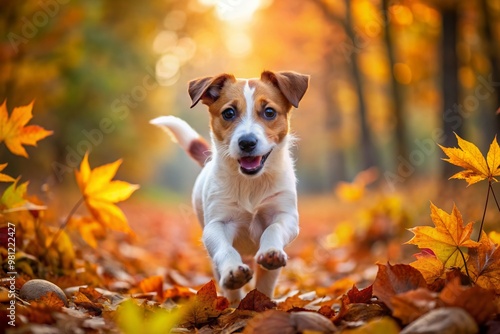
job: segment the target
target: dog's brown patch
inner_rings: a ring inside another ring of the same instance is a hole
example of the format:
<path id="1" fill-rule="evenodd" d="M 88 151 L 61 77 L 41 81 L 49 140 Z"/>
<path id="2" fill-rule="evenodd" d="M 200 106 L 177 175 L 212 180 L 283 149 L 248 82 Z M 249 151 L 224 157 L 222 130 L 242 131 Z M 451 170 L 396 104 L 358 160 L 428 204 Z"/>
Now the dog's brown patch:
<path id="1" fill-rule="evenodd" d="M 211 156 L 210 146 L 208 144 L 202 137 L 199 138 L 191 142 L 188 151 L 188 153 L 202 168 Z"/>

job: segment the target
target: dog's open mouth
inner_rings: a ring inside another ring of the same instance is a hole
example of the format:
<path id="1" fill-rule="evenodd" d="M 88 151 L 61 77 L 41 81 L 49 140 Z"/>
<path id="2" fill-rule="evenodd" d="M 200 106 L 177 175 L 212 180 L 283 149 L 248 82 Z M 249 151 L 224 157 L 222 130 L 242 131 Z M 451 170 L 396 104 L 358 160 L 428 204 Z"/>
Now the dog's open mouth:
<path id="1" fill-rule="evenodd" d="M 249 156 L 241 157 L 238 161 L 240 165 L 240 169 L 242 173 L 249 175 L 253 175 L 258 173 L 263 167 L 265 162 L 272 151 L 272 150 L 266 154 L 262 156 Z"/>

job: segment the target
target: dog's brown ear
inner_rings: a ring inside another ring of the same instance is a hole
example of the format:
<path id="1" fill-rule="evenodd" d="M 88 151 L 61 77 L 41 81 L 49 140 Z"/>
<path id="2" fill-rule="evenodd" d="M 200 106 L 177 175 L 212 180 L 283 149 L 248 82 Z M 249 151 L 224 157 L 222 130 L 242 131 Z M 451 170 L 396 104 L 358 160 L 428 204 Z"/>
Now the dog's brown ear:
<path id="1" fill-rule="evenodd" d="M 276 86 L 282 93 L 290 103 L 293 107 L 297 108 L 300 101 L 304 95 L 308 87 L 309 75 L 305 75 L 295 72 L 290 71 L 274 72 L 268 71 L 264 71 L 261 75 L 261 80 L 270 82 Z"/>
<path id="2" fill-rule="evenodd" d="M 224 85 L 227 80 L 235 81 L 234 76 L 229 74 L 221 74 L 221 75 L 210 77 L 206 77 L 192 80 L 189 83 L 188 91 L 192 101 L 191 109 L 193 107 L 201 100 L 203 104 L 209 105 L 215 102 L 219 97 L 222 89 Z"/>

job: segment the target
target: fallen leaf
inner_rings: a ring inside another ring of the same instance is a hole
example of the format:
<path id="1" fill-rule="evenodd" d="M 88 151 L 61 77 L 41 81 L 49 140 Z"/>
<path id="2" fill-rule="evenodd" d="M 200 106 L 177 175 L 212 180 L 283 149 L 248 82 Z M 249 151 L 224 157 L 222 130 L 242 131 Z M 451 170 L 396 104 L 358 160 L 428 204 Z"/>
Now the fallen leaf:
<path id="1" fill-rule="evenodd" d="M 440 305 L 437 294 L 430 291 L 424 288 L 418 288 L 418 289 L 405 292 L 392 297 L 391 301 L 393 306 L 393 316 L 401 320 L 404 325 L 411 323 L 419 317 L 433 309 L 437 308 Z"/>
<path id="2" fill-rule="evenodd" d="M 419 288 L 426 288 L 427 286 L 426 282 L 421 273 L 416 269 L 409 265 L 402 264 L 390 265 L 389 263 L 386 265 L 378 264 L 378 270 L 377 275 L 373 284 L 373 294 L 386 304 L 391 310 L 393 309 L 392 298 L 396 295 Z"/>
<path id="3" fill-rule="evenodd" d="M 108 299 L 107 298 L 103 296 L 104 295 L 91 287 L 81 287 L 80 289 L 79 287 L 79 292 L 83 293 L 89 300 L 95 303 L 96 302 L 104 301 Z"/>
<path id="4" fill-rule="evenodd" d="M 460 167 L 466 169 L 450 177 L 450 179 L 463 179 L 467 181 L 468 185 L 471 185 L 485 179 L 497 181 L 494 177 L 500 175 L 500 147 L 495 136 L 490 146 L 486 160 L 476 145 L 461 138 L 455 133 L 458 142 L 459 148 L 448 148 L 438 145 L 449 158 L 443 160 Z"/>
<path id="5" fill-rule="evenodd" d="M 72 299 L 73 303 L 76 305 L 85 309 L 91 314 L 94 316 L 98 316 L 101 315 L 103 307 L 102 304 L 93 302 L 83 293 L 81 291 L 77 291 L 79 292 L 76 292 Z"/>
<path id="6" fill-rule="evenodd" d="M 457 267 L 461 268 L 465 265 L 464 258 L 467 256 L 459 249 L 462 247 L 475 248 L 480 244 L 470 239 L 473 228 L 473 223 L 471 222 L 464 227 L 461 213 L 454 204 L 451 215 L 431 204 L 431 219 L 436 227 L 424 226 L 419 226 L 408 229 L 414 233 L 414 237 L 405 244 L 415 244 L 421 249 L 426 248 L 430 249 L 443 264 L 446 267 Z"/>
<path id="7" fill-rule="evenodd" d="M 482 232 L 478 247 L 469 251 L 469 258 L 467 262 L 472 279 L 477 285 L 483 288 L 493 290 L 498 294 L 500 294 L 500 249 L 497 244 L 493 243 L 487 235 L 483 232 Z"/>
<path id="8" fill-rule="evenodd" d="M 443 277 L 445 270 L 443 262 L 436 257 L 433 252 L 422 250 L 423 251 L 414 255 L 417 260 L 409 264 L 421 272 L 427 283 L 427 284 L 431 285 L 437 280 Z"/>
<path id="9" fill-rule="evenodd" d="M 113 203 L 116 203 L 125 200 L 130 197 L 133 192 L 140 187 L 123 181 L 111 181 L 123 160 L 119 160 L 112 163 L 101 166 L 91 170 L 89 164 L 87 151 L 81 163 L 80 170 L 75 171 L 76 180 L 84 198 L 86 206 L 96 220 L 102 224 L 113 230 L 130 233 L 131 231 L 126 218 L 122 211 Z"/>
<path id="10" fill-rule="evenodd" d="M 3 103 L 0 107 L 0 142 L 4 141 L 6 146 L 13 154 L 22 156 L 27 158 L 28 155 L 23 145 L 27 145 L 36 146 L 38 141 L 52 134 L 52 131 L 48 131 L 41 127 L 35 125 L 25 126 L 32 119 L 32 112 L 33 102 L 28 105 L 14 108 L 9 119 L 6 103 L 5 99 Z"/>
<path id="11" fill-rule="evenodd" d="M 380 304 L 353 303 L 346 306 L 345 310 L 341 310 L 337 315 L 333 321 L 337 324 L 342 321 L 353 322 L 366 322 L 372 319 L 377 318 L 388 315 L 390 313 L 388 309 Z"/>
<path id="12" fill-rule="evenodd" d="M 350 303 L 367 303 L 371 300 L 373 292 L 373 285 L 371 285 L 361 290 L 360 290 L 355 286 L 357 285 L 353 285 L 353 286 L 346 294 Z"/>
<path id="13" fill-rule="evenodd" d="M 229 307 L 229 301 L 224 297 L 219 297 L 218 298 L 214 281 L 210 281 L 199 290 L 194 298 L 185 308 L 183 320 L 193 326 L 198 327 L 218 317 L 225 309 Z"/>
<path id="14" fill-rule="evenodd" d="M 297 312 L 289 313 L 277 310 L 268 310 L 259 314 L 249 321 L 243 332 L 245 334 L 272 334 L 277 333 L 284 334 L 307 333 L 333 333 L 337 330 L 330 320 L 319 314 L 314 312 Z"/>
<path id="15" fill-rule="evenodd" d="M 495 295 L 493 291 L 484 289 L 478 286 L 461 286 L 459 279 L 454 279 L 446 285 L 444 289 L 440 293 L 439 297 L 447 306 L 459 307 L 467 311 L 475 319 L 478 324 L 483 324 L 493 316 L 497 311 L 497 307 L 495 303 Z"/>
<path id="16" fill-rule="evenodd" d="M 359 327 L 352 329 L 343 330 L 342 333 L 349 334 L 370 334 L 374 333 L 393 334 L 398 334 L 400 331 L 399 327 L 395 321 L 391 318 L 386 316 L 380 318 L 371 320 L 365 324 Z"/>
<path id="17" fill-rule="evenodd" d="M 307 305 L 311 303 L 311 301 L 302 299 L 299 297 L 299 293 L 296 294 L 286 299 L 286 300 L 282 302 L 277 305 L 277 309 L 286 312 L 291 310 L 295 308 L 302 308 Z"/>
<path id="18" fill-rule="evenodd" d="M 163 302 L 165 300 L 164 298 L 163 277 L 161 276 L 153 276 L 143 279 L 139 284 L 140 289 L 145 293 L 150 292 L 156 292 L 157 297 L 159 302 Z"/>
<path id="19" fill-rule="evenodd" d="M 65 304 L 58 295 L 54 292 L 50 291 L 42 296 L 42 297 L 38 299 L 33 303 L 36 303 L 44 305 L 47 309 L 55 311 L 57 311 L 61 309 L 65 306 Z"/>
<path id="20" fill-rule="evenodd" d="M 237 308 L 239 310 L 247 310 L 259 312 L 262 312 L 268 309 L 276 308 L 276 303 L 272 301 L 269 297 L 259 291 L 255 289 L 247 294 L 240 302 Z"/>

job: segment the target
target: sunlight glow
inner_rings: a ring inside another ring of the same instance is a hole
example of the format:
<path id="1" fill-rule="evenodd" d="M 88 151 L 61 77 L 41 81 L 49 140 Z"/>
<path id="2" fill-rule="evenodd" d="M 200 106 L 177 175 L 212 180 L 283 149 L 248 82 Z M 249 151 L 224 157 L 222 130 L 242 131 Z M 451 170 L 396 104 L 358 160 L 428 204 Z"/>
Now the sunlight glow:
<path id="1" fill-rule="evenodd" d="M 251 52 L 252 48 L 252 42 L 247 33 L 238 31 L 230 33 L 226 41 L 226 46 L 231 55 L 235 57 L 245 57 Z"/>
<path id="2" fill-rule="evenodd" d="M 261 6 L 261 0 L 199 0 L 200 3 L 207 6 L 215 6 L 218 18 L 224 21 L 229 21 L 248 22 L 252 19 L 253 15 L 257 9 Z"/>

